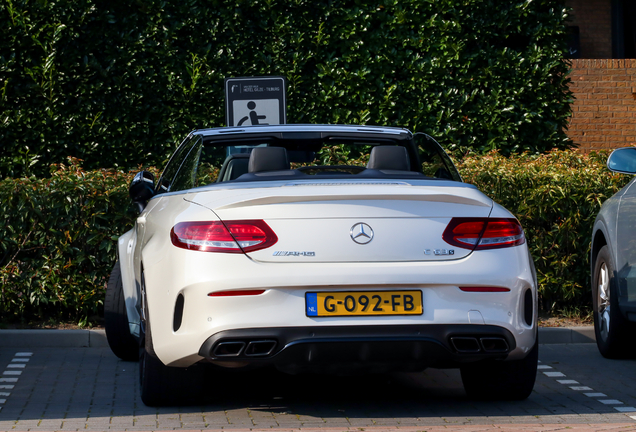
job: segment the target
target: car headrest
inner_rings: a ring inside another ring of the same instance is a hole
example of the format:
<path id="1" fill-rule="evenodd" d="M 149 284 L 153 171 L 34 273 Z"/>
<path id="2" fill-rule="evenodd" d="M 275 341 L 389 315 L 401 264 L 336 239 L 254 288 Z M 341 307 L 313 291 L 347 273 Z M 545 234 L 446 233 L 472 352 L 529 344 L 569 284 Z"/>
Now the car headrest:
<path id="1" fill-rule="evenodd" d="M 248 173 L 255 173 L 267 171 L 290 170 L 290 164 L 287 155 L 286 149 L 281 147 L 256 147 L 251 152 L 248 165 Z"/>
<path id="2" fill-rule="evenodd" d="M 391 170 L 410 171 L 410 163 L 407 151 L 405 147 L 395 146 L 377 146 L 372 148 L 367 168 L 381 170 Z"/>

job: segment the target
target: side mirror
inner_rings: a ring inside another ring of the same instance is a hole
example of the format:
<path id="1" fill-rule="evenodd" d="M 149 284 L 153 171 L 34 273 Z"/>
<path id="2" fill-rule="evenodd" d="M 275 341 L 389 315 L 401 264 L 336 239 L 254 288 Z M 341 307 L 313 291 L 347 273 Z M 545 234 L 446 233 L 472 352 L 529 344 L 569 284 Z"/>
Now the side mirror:
<path id="1" fill-rule="evenodd" d="M 607 166 L 611 171 L 626 174 L 636 174 L 636 147 L 628 147 L 614 150 L 608 159 Z"/>
<path id="2" fill-rule="evenodd" d="M 135 175 L 129 187 L 129 195 L 134 204 L 137 206 L 139 212 L 141 213 L 150 199 L 155 195 L 155 182 L 154 175 L 147 171 L 141 171 Z"/>

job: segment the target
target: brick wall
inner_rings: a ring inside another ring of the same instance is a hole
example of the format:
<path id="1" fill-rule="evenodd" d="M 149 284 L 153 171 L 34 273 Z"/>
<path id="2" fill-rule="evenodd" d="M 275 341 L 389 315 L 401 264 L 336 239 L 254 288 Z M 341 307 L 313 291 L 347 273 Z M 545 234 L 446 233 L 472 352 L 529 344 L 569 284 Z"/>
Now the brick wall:
<path id="1" fill-rule="evenodd" d="M 574 94 L 575 99 L 572 108 L 572 114 L 567 133 L 572 140 L 580 149 L 585 151 L 614 148 L 632 145 L 636 145 L 636 59 L 613 60 L 609 59 L 579 59 L 572 60 L 571 83 L 570 88 Z"/>
<path id="2" fill-rule="evenodd" d="M 611 0 L 566 0 L 566 5 L 572 9 L 568 25 L 579 27 L 580 35 L 580 58 L 591 59 L 603 59 L 612 57 L 611 13 Z"/>

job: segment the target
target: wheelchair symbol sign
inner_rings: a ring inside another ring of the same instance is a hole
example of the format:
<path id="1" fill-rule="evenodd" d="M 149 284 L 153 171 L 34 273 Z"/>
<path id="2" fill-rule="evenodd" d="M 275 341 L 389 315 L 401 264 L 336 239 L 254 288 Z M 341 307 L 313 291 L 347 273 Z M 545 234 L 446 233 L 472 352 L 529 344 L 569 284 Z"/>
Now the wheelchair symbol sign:
<path id="1" fill-rule="evenodd" d="M 277 125 L 286 123 L 286 99 L 285 95 L 286 81 L 283 77 L 244 77 L 240 78 L 226 78 L 225 83 L 226 107 L 226 125 L 240 127 L 262 125 Z"/>
<path id="2" fill-rule="evenodd" d="M 233 117 L 237 126 L 263 125 L 274 124 L 280 124 L 279 111 L 279 99 L 256 99 L 254 100 L 233 100 Z"/>

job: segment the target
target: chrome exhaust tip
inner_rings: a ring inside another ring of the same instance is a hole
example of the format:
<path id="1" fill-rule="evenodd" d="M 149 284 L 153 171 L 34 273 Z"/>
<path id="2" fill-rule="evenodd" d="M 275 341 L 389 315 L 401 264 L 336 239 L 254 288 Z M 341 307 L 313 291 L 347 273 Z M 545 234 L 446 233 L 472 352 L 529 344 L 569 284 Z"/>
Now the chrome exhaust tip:
<path id="1" fill-rule="evenodd" d="M 276 341 L 272 340 L 262 340 L 258 341 L 251 341 L 247 346 L 244 353 L 245 356 L 267 356 L 272 353 L 276 346 Z"/>
<path id="2" fill-rule="evenodd" d="M 235 357 L 240 355 L 247 343 L 240 341 L 228 341 L 226 342 L 221 342 L 217 344 L 213 351 L 213 355 L 217 357 Z"/>
<path id="3" fill-rule="evenodd" d="M 477 339 L 473 337 L 451 337 L 450 339 L 451 343 L 457 352 L 462 353 L 475 353 L 480 352 L 481 348 L 479 343 Z"/>
<path id="4" fill-rule="evenodd" d="M 479 339 L 484 351 L 490 353 L 504 353 L 509 351 L 509 346 L 505 339 L 497 337 L 483 337 Z"/>

